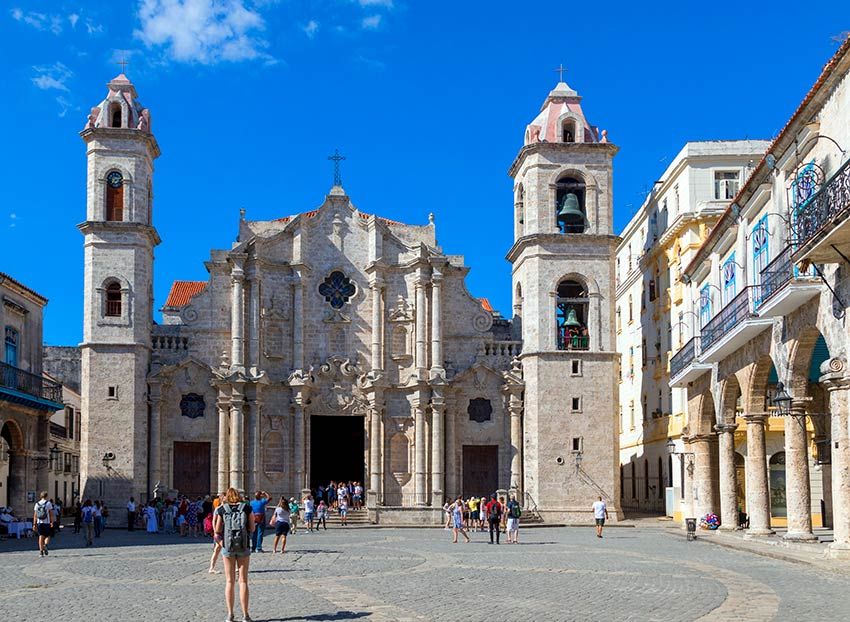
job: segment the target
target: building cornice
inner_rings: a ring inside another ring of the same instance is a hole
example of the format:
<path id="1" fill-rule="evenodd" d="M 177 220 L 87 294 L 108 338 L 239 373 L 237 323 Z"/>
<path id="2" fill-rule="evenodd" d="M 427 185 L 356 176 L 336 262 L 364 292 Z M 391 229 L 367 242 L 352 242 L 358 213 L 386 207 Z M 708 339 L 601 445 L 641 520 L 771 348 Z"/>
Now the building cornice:
<path id="1" fill-rule="evenodd" d="M 85 235 L 93 233 L 109 232 L 124 233 L 139 233 L 147 237 L 153 246 L 158 245 L 161 241 L 156 230 L 153 226 L 135 222 L 113 221 L 86 221 L 77 225 L 77 228 Z"/>
<path id="2" fill-rule="evenodd" d="M 521 253 L 528 245 L 542 245 L 554 243 L 575 246 L 581 243 L 591 242 L 602 243 L 608 246 L 612 254 L 621 240 L 618 236 L 611 234 L 574 234 L 552 233 L 537 233 L 520 237 L 514 243 L 506 255 L 506 259 L 512 263 L 519 259 Z M 570 254 L 585 255 L 584 251 L 570 250 L 561 253 L 557 252 L 548 254 L 562 257 Z"/>
<path id="3" fill-rule="evenodd" d="M 523 160 L 530 155 L 544 151 L 551 151 L 568 153 L 599 152 L 606 154 L 612 157 L 619 151 L 619 147 L 611 143 L 567 143 L 535 142 L 523 146 L 510 166 L 508 170 L 508 175 L 513 178 L 517 174 Z"/>

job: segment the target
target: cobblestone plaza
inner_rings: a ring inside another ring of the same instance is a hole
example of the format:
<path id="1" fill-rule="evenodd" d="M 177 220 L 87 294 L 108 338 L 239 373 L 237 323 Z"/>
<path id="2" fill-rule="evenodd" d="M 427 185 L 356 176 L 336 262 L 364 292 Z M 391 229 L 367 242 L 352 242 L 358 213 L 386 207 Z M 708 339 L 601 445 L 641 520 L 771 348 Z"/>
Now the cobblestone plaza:
<path id="1" fill-rule="evenodd" d="M 521 545 L 488 545 L 486 534 L 472 533 L 472 543 L 452 545 L 449 533 L 440 529 L 336 529 L 314 534 L 300 532 L 290 539 L 287 555 L 255 554 L 251 561 L 251 613 L 256 621 L 335 620 L 462 620 L 468 622 L 492 619 L 495 611 L 501 620 L 795 620 L 800 619 L 847 620 L 846 599 L 850 576 L 712 545 L 704 541 L 686 542 L 679 531 L 661 529 L 611 528 L 597 541 L 590 528 L 547 528 L 521 531 Z M 8 541 L 0 576 L 5 589 L 0 597 L 0 608 L 8 619 L 33 621 L 62 619 L 207 621 L 224 619 L 223 575 L 208 575 L 209 541 L 109 530 L 92 549 L 82 548 L 82 538 L 67 531 L 55 542 L 49 558 L 40 559 L 31 541 Z"/>

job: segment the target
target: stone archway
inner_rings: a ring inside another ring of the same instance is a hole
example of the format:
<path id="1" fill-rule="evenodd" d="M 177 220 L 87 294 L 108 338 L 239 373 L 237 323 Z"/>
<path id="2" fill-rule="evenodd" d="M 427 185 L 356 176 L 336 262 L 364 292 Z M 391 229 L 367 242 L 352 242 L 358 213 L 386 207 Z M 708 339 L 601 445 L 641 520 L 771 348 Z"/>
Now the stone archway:
<path id="1" fill-rule="evenodd" d="M 5 503 L 12 508 L 17 516 L 26 516 L 26 458 L 24 446 L 24 434 L 15 420 L 10 419 L 5 422 L 0 430 L 0 435 L 8 449 L 8 470 L 5 481 L 3 483 L 6 496 Z"/>
<path id="2" fill-rule="evenodd" d="M 719 466 L 719 501 L 721 528 L 726 529 L 734 529 L 738 524 L 738 508 L 743 506 L 740 492 L 743 488 L 745 477 L 743 459 L 735 450 L 735 432 L 738 427 L 738 412 L 742 396 L 741 387 L 737 375 L 733 373 L 723 380 L 720 392 L 721 400 L 716 429 L 718 434 Z M 738 457 L 742 458 L 739 466 Z"/>
<path id="3" fill-rule="evenodd" d="M 716 419 L 716 411 L 714 399 L 711 390 L 706 390 L 700 397 L 695 419 L 689 422 L 689 434 L 686 441 L 689 452 L 692 452 L 693 466 L 691 478 L 692 486 L 691 492 L 693 512 L 697 518 L 716 511 L 719 506 L 718 485 L 718 451 L 714 426 Z"/>

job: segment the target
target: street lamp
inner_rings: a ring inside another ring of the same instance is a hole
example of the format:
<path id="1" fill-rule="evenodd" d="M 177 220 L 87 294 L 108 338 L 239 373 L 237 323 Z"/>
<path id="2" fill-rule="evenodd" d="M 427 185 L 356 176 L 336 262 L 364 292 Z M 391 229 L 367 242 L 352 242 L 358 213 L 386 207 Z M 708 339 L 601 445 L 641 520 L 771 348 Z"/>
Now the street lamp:
<path id="1" fill-rule="evenodd" d="M 776 406 L 780 416 L 787 416 L 791 414 L 791 406 L 792 398 L 789 393 L 785 390 L 784 383 L 778 381 L 772 401 L 775 406 Z"/>
<path id="2" fill-rule="evenodd" d="M 671 455 L 676 455 L 680 456 L 680 461 L 684 462 L 684 456 L 688 456 L 688 462 L 686 468 L 689 476 L 693 476 L 694 466 L 694 452 L 682 452 L 676 451 L 676 445 L 672 438 L 669 438 L 666 444 L 667 451 Z"/>

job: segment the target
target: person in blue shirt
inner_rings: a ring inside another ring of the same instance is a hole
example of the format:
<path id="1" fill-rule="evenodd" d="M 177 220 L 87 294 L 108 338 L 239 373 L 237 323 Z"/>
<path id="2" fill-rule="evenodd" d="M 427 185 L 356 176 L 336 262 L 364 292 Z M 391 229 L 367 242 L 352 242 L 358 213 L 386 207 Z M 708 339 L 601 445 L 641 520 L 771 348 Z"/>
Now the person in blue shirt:
<path id="1" fill-rule="evenodd" d="M 265 491 L 257 491 L 255 494 L 255 499 L 250 502 L 251 510 L 253 515 L 255 526 L 251 539 L 251 552 L 263 552 L 262 545 L 263 538 L 266 521 L 266 506 L 271 499 L 271 495 Z"/>

